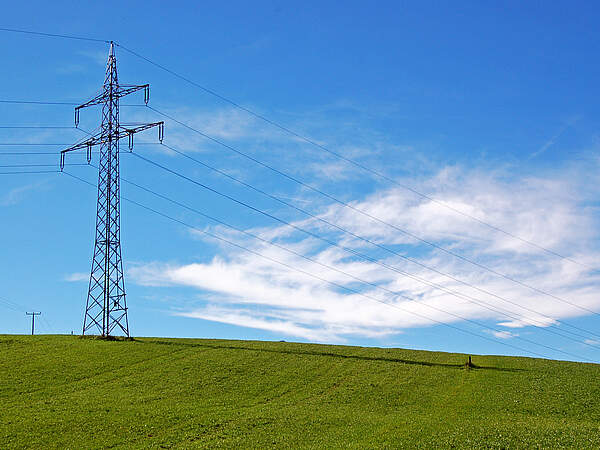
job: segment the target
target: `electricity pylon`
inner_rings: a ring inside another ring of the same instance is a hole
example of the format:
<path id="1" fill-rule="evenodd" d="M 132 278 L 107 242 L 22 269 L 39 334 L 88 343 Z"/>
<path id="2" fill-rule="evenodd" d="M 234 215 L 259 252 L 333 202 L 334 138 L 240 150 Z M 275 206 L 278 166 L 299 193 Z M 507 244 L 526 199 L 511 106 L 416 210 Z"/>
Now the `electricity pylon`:
<path id="1" fill-rule="evenodd" d="M 119 123 L 119 102 L 120 98 L 143 89 L 145 104 L 149 99 L 149 85 L 120 85 L 117 76 L 117 64 L 113 42 L 111 40 L 105 77 L 102 92 L 87 102 L 75 108 L 75 127 L 79 125 L 79 113 L 81 109 L 96 105 L 102 105 L 102 120 L 100 132 L 81 142 L 61 152 L 60 166 L 63 171 L 66 153 L 83 148 L 87 149 L 87 161 L 91 162 L 92 148 L 96 146 L 100 147 L 96 225 L 95 242 L 83 328 L 84 336 L 89 330 L 98 331 L 104 338 L 112 335 L 114 331 L 129 337 L 129 330 L 120 239 L 120 186 L 119 163 L 119 143 L 121 139 L 127 137 L 129 141 L 129 150 L 133 150 L 133 134 L 157 126 L 160 143 L 164 135 L 164 121 L 128 127 Z"/>

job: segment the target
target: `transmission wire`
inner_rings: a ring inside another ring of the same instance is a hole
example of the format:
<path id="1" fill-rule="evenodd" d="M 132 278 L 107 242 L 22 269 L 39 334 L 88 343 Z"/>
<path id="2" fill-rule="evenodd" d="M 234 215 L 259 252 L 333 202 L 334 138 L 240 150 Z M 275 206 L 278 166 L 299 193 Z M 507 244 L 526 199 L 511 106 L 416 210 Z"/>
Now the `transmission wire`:
<path id="1" fill-rule="evenodd" d="M 553 322 L 561 323 L 585 333 L 600 337 L 599 335 L 587 330 L 582 329 L 566 322 L 559 322 L 555 319 L 518 303 L 507 299 L 494 293 L 457 278 L 451 275 L 438 270 L 371 240 L 356 234 L 344 228 L 318 216 L 304 209 L 300 208 L 277 197 L 263 190 L 241 180 L 196 158 L 178 150 L 173 147 L 163 143 L 163 146 L 176 153 L 240 184 L 280 203 L 296 210 L 312 218 L 341 231 L 346 234 L 370 244 L 422 267 L 480 292 L 494 297 L 545 318 L 549 319 Z M 435 288 L 476 301 L 473 297 L 451 290 L 435 283 L 430 282 L 417 276 L 380 262 L 346 247 L 339 247 L 343 249 L 377 264 Z M 567 332 L 584 338 L 584 336 L 565 330 Z"/>
<path id="2" fill-rule="evenodd" d="M 384 221 L 345 202 L 321 190 L 275 168 L 231 146 L 188 125 L 148 105 L 148 108 L 165 117 L 234 152 L 296 183 L 322 195 L 341 205 L 388 226 L 396 230 L 421 242 L 480 268 L 512 282 L 549 297 L 595 315 L 598 314 L 597 312 L 576 304 L 568 300 L 562 298 L 497 271 L 485 265 L 472 260 L 449 250 L 434 243 L 421 238 L 413 234 L 394 225 Z"/>
<path id="3" fill-rule="evenodd" d="M 112 42 L 117 46 L 139 58 L 202 90 L 267 123 L 302 140 L 327 152 L 344 161 L 430 201 L 471 219 L 494 230 L 502 233 L 520 241 L 528 244 L 557 257 L 594 270 L 595 268 L 554 251 L 505 230 L 449 205 L 417 190 L 407 185 L 400 183 L 394 179 L 380 172 L 330 149 L 323 145 L 244 106 L 164 66 L 117 42 L 101 39 L 70 35 L 40 32 L 20 29 L 0 28 L 0 31 L 19 33 L 41 36 L 100 42 L 108 44 Z M 57 102 L 55 104 L 67 104 Z"/>
<path id="4" fill-rule="evenodd" d="M 38 171 L 18 171 L 0 172 L 0 175 L 7 175 L 26 174 L 39 174 L 56 173 L 60 173 L 60 170 L 42 170 Z"/>
<path id="5" fill-rule="evenodd" d="M 221 100 L 291 135 L 323 150 L 332 155 L 369 173 L 411 192 L 416 195 L 446 208 L 452 211 L 488 227 L 536 248 L 554 256 L 593 270 L 597 270 L 596 268 L 580 262 L 574 259 L 542 246 L 532 241 L 519 236 L 487 222 L 473 215 L 453 207 L 442 201 L 436 199 L 394 179 L 353 159 L 347 157 L 317 142 L 246 107 L 162 65 L 119 43 L 114 43 L 118 46 L 137 57 L 155 66 Z"/>
<path id="6" fill-rule="evenodd" d="M 68 39 L 81 40 L 86 41 L 99 42 L 109 44 L 111 41 L 94 38 L 71 35 L 60 34 L 41 32 L 28 30 L 7 28 L 0 28 L 0 31 L 17 33 L 33 35 L 46 37 L 50 37 Z"/>
<path id="7" fill-rule="evenodd" d="M 354 250 L 343 246 L 337 243 L 312 232 L 302 228 L 246 203 L 203 184 L 146 158 L 132 151 L 132 154 L 143 160 L 175 175 L 193 183 L 229 200 L 232 201 L 270 218 L 331 245 L 353 254 L 361 258 L 409 277 L 433 287 L 452 293 L 453 291 L 422 279 L 407 273 L 385 263 L 379 261 Z M 477 303 L 478 301 L 469 296 L 458 293 L 460 297 L 473 299 Z M 599 337 L 600 336 L 590 331 L 580 329 L 586 333 Z M 586 337 L 566 330 L 564 331 L 583 338 Z M 543 315 L 533 310 L 531 310 L 537 314 Z M 572 325 L 568 325 L 574 328 L 579 328 Z M 538 327 L 533 323 L 528 324 Z M 451 276 L 441 273 L 451 278 Z M 500 312 L 496 309 L 495 312 Z M 496 296 L 502 299 L 502 297 Z"/>

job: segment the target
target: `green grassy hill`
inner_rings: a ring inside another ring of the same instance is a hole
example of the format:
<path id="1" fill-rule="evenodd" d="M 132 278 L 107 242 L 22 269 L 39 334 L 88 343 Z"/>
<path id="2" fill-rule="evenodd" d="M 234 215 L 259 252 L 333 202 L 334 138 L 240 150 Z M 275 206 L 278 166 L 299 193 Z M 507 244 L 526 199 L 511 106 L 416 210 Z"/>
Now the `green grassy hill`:
<path id="1" fill-rule="evenodd" d="M 396 447 L 581 447 L 600 448 L 600 365 L 508 357 L 478 356 L 472 359 L 477 368 L 465 369 L 465 355 L 404 350 L 267 342 L 146 338 L 113 342 L 67 336 L 4 336 L 0 336 L 0 445 L 1 449 L 29 447 L 33 448 L 166 447 L 186 448 L 203 447 L 351 447 L 355 448 Z"/>

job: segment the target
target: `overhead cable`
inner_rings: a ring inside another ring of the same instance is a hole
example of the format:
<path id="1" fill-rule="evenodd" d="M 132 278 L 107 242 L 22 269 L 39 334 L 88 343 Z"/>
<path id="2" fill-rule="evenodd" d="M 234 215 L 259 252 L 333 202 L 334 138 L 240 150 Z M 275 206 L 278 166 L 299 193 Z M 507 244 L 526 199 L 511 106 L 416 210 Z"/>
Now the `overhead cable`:
<path id="1" fill-rule="evenodd" d="M 129 48 L 117 43 L 119 47 L 135 56 L 164 71 L 241 110 L 267 123 L 340 159 L 358 168 L 395 185 L 420 197 L 479 223 L 493 230 L 504 234 L 554 256 L 593 270 L 597 269 L 581 262 L 536 243 L 528 239 L 524 238 L 450 205 L 418 190 L 359 162 L 351 158 L 345 156 L 319 143 L 314 140 L 293 130 L 218 93 L 172 70 Z"/>
<path id="2" fill-rule="evenodd" d="M 62 34 L 50 33 L 35 31 L 21 29 L 5 28 L 0 28 L 0 31 L 16 33 L 47 37 L 68 39 L 98 42 L 109 44 L 110 40 L 106 40 L 88 37 L 73 35 Z"/>
<path id="3" fill-rule="evenodd" d="M 572 302 L 568 300 L 519 280 L 457 253 L 447 249 L 435 243 L 422 238 L 393 224 L 391 224 L 338 198 L 273 167 L 232 146 L 225 143 L 195 128 L 190 126 L 179 120 L 148 105 L 148 108 L 165 117 L 214 142 L 253 162 L 274 172 L 341 205 L 351 210 L 359 213 L 379 223 L 383 224 L 416 240 L 484 270 L 526 288 L 577 308 L 593 314 L 597 314 L 597 312 Z"/>
<path id="4" fill-rule="evenodd" d="M 207 163 L 189 155 L 167 144 L 163 143 L 165 147 L 179 155 L 188 159 L 235 182 L 264 196 L 304 214 L 328 226 L 336 229 L 352 237 L 360 240 L 428 270 L 457 282 L 463 285 L 535 314 L 553 322 L 558 322 L 553 318 L 549 317 L 544 314 L 501 296 L 490 291 L 472 284 L 447 273 L 441 271 L 374 241 L 359 235 L 306 210 L 296 206 L 282 199 L 236 177 Z M 433 287 L 457 294 L 455 291 L 450 291 L 446 288 L 440 285 L 396 268 L 390 267 L 385 263 L 379 262 L 365 255 L 359 254 L 362 258 L 368 258 L 373 262 L 386 268 L 390 269 Z M 600 337 L 600 335 L 565 322 L 559 322 L 565 325 L 577 330 Z M 476 301 L 474 298 L 465 294 L 459 294 L 462 296 L 470 299 Z M 344 247 L 340 247 L 347 251 L 350 250 Z M 578 334 L 572 333 L 580 337 L 584 337 Z M 356 255 L 355 251 L 350 251 Z"/>

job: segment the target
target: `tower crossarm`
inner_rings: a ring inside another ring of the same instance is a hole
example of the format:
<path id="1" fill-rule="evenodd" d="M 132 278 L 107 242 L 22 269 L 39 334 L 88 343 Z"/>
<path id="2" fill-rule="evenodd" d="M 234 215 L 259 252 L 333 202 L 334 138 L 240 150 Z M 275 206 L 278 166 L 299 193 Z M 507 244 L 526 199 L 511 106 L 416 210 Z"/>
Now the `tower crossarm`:
<path id="1" fill-rule="evenodd" d="M 88 152 L 88 162 L 91 162 L 91 150 L 94 146 L 117 141 L 127 136 L 129 140 L 129 150 L 133 151 L 133 135 L 137 133 L 151 128 L 158 127 L 158 134 L 159 142 L 162 143 L 164 136 L 164 121 L 144 124 L 133 126 L 119 126 L 112 135 L 104 136 L 100 133 L 99 133 L 81 142 L 61 151 L 60 166 L 61 172 L 64 168 L 66 153 L 81 149 L 86 148 Z"/>
<path id="2" fill-rule="evenodd" d="M 159 140 L 162 142 L 164 131 L 164 121 L 157 122 L 137 125 L 133 126 L 123 125 L 119 126 L 118 134 L 118 138 L 125 137 L 123 136 L 133 134 L 155 127 L 159 127 Z"/>
<path id="3" fill-rule="evenodd" d="M 117 85 L 112 91 L 102 90 L 104 91 L 82 105 L 75 107 L 75 125 L 78 126 L 79 122 L 79 110 L 96 105 L 104 105 L 108 100 L 111 95 L 113 100 L 121 98 L 138 91 L 144 90 L 144 103 L 147 105 L 149 101 L 149 84 L 144 84 L 142 85 Z"/>
<path id="4" fill-rule="evenodd" d="M 99 134 L 97 135 L 85 140 L 70 147 L 61 151 L 61 156 L 66 153 L 69 152 L 84 148 L 88 148 L 102 143 L 102 139 L 100 135 Z"/>
<path id="5" fill-rule="evenodd" d="M 92 99 L 85 103 L 81 105 L 75 107 L 75 112 L 77 118 L 78 115 L 78 111 L 81 109 L 92 106 L 102 104 L 106 101 L 105 98 L 105 92 L 102 92 Z"/>
<path id="6" fill-rule="evenodd" d="M 144 100 L 145 104 L 148 104 L 149 98 L 149 84 L 145 84 L 141 85 L 119 85 L 118 88 L 114 94 L 115 95 L 120 98 L 128 95 L 143 89 L 144 91 Z"/>

